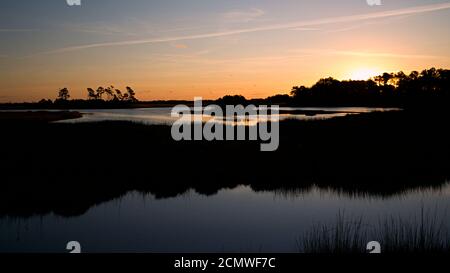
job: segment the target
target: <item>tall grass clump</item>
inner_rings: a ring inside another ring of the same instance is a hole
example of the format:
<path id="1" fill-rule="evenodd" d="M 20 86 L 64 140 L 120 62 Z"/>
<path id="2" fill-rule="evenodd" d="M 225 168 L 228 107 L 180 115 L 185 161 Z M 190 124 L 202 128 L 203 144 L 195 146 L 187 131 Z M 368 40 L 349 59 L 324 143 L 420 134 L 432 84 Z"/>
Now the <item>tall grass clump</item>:
<path id="1" fill-rule="evenodd" d="M 380 221 L 379 227 L 375 232 L 374 237 L 379 238 L 380 242 L 382 243 L 383 251 L 389 253 L 403 252 L 410 253 L 425 253 L 450 252 L 450 237 L 446 226 L 443 220 L 438 220 L 440 219 L 438 214 L 429 210 L 425 210 L 422 208 L 419 216 L 411 220 L 405 220 L 398 217 L 397 218 L 391 217 Z"/>
<path id="2" fill-rule="evenodd" d="M 354 219 L 348 219 L 344 213 L 339 212 L 335 223 L 331 225 L 321 224 L 316 225 L 299 239 L 298 246 L 301 252 L 310 253 L 358 253 L 363 252 L 367 241 L 367 230 L 364 226 L 362 217 L 358 217 Z"/>
<path id="3" fill-rule="evenodd" d="M 379 220 L 378 224 L 372 226 L 364 223 L 362 217 L 346 217 L 343 213 L 339 213 L 334 224 L 321 224 L 315 225 L 308 231 L 303 234 L 297 241 L 298 250 L 303 253 L 323 253 L 327 254 L 352 253 L 367 253 L 366 245 L 370 241 L 378 241 L 381 245 L 381 249 L 382 253 L 445 253 L 450 252 L 450 238 L 449 233 L 444 221 L 445 217 L 441 217 L 435 212 L 422 208 L 419 216 L 416 216 L 411 219 L 403 219 L 400 217 L 387 217 Z"/>

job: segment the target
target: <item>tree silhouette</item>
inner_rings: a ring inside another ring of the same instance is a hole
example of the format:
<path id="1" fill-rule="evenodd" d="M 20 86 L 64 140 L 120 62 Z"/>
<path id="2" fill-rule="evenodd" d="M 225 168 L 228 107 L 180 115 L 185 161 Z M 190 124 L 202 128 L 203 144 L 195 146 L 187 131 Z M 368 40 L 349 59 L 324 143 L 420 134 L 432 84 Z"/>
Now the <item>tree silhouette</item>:
<path id="1" fill-rule="evenodd" d="M 373 78 L 375 82 L 376 82 L 378 86 L 382 86 L 382 85 L 384 82 L 384 80 L 382 76 L 380 75 L 378 76 L 376 76 Z"/>
<path id="2" fill-rule="evenodd" d="M 91 100 L 95 100 L 99 99 L 97 95 L 96 91 L 91 88 L 87 88 L 88 94 L 88 99 Z"/>
<path id="3" fill-rule="evenodd" d="M 139 101 L 135 98 L 136 93 L 135 92 L 131 87 L 127 86 L 126 88 L 128 96 L 127 96 L 126 100 L 130 101 L 131 102 L 135 102 Z"/>
<path id="4" fill-rule="evenodd" d="M 382 77 L 384 87 L 385 85 L 386 87 L 393 78 L 394 78 L 394 74 L 385 72 L 381 77 Z"/>
<path id="5" fill-rule="evenodd" d="M 57 99 L 61 101 L 67 101 L 70 97 L 70 96 L 68 88 L 64 88 L 60 89 L 58 93 L 58 97 Z"/>
<path id="6" fill-rule="evenodd" d="M 114 86 L 104 87 L 99 86 L 96 91 L 91 88 L 87 88 L 88 95 L 88 99 L 91 100 L 97 100 L 105 102 L 137 102 L 136 94 L 134 90 L 130 87 L 126 87 L 127 91 L 123 93 L 120 89 L 116 89 Z"/>
<path id="7" fill-rule="evenodd" d="M 119 101 L 122 101 L 123 99 L 123 95 L 121 90 L 117 89 L 115 89 L 116 94 L 115 95 L 115 99 Z"/>
<path id="8" fill-rule="evenodd" d="M 104 94 L 106 94 L 108 102 L 109 101 L 114 100 L 115 96 L 114 92 L 113 89 L 114 91 L 114 86 L 110 86 L 104 89 Z"/>
<path id="9" fill-rule="evenodd" d="M 232 95 L 228 95 L 221 98 L 216 101 L 217 103 L 218 104 L 222 106 L 227 105 L 243 105 L 248 104 L 248 102 L 246 98 L 244 96 L 238 95 L 230 96 Z"/>
<path id="10" fill-rule="evenodd" d="M 96 91 L 97 100 L 98 99 L 100 99 L 101 100 L 103 95 L 105 92 L 105 88 L 101 87 L 98 87 Z"/>

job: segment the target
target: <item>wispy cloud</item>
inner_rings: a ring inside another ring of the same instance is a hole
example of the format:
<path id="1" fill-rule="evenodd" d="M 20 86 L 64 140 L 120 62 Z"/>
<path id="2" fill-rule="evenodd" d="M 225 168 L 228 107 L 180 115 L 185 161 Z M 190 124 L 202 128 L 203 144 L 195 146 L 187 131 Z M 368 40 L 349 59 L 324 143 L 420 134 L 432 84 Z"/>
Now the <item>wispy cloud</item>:
<path id="1" fill-rule="evenodd" d="M 192 35 L 168 37 L 146 39 L 134 40 L 129 40 L 116 42 L 96 43 L 84 45 L 68 47 L 63 48 L 43 53 L 44 54 L 48 54 L 61 53 L 103 47 L 124 46 L 159 43 L 210 38 L 214 38 L 233 35 L 257 32 L 290 29 L 299 29 L 305 27 L 339 23 L 354 22 L 376 19 L 393 17 L 418 14 L 435 11 L 450 9 L 450 3 L 443 3 L 439 4 L 425 5 L 387 11 L 362 14 L 338 17 L 325 18 L 306 21 L 299 21 L 283 24 L 275 24 L 257 27 L 231 30 Z"/>
<path id="2" fill-rule="evenodd" d="M 296 31 L 316 31 L 320 30 L 320 28 L 304 27 L 300 27 L 296 28 L 292 28 L 291 30 Z"/>
<path id="3" fill-rule="evenodd" d="M 152 35 L 161 35 L 166 33 L 170 33 L 194 31 L 199 31 L 208 29 L 208 26 L 188 27 L 184 26 L 180 27 L 174 27 L 166 28 L 168 27 L 154 25 L 152 22 L 131 17 L 120 23 L 113 24 L 109 22 L 100 21 L 92 23 L 87 22 L 83 23 L 63 23 L 61 27 L 66 31 L 76 32 L 99 35 L 133 36 Z"/>
<path id="4" fill-rule="evenodd" d="M 443 56 L 428 55 L 416 54 L 405 54 L 385 52 L 358 51 L 343 50 L 325 49 L 302 49 L 298 50 L 295 50 L 291 52 L 309 54 L 334 55 L 346 56 L 365 57 L 396 58 L 407 59 L 436 59 L 447 58 Z"/>
<path id="5" fill-rule="evenodd" d="M 0 33 L 9 32 L 29 32 L 38 31 L 35 29 L 0 29 Z"/>
<path id="6" fill-rule="evenodd" d="M 91 34 L 113 35 L 120 35 L 135 36 L 138 34 L 136 33 L 117 28 L 109 26 L 88 26 L 90 27 L 76 26 L 74 27 L 72 26 L 68 27 L 67 26 L 67 30 L 72 31 Z"/>
<path id="7" fill-rule="evenodd" d="M 249 22 L 256 19 L 257 18 L 262 16 L 266 14 L 263 10 L 255 8 L 253 8 L 249 10 L 232 11 L 224 13 L 222 16 L 225 20 L 232 22 Z"/>
<path id="8" fill-rule="evenodd" d="M 324 32 L 327 33 L 333 33 L 350 31 L 361 28 L 377 24 L 377 25 L 381 25 L 392 24 L 393 22 L 414 16 L 414 14 L 408 14 L 406 15 L 402 15 L 393 17 L 383 18 L 381 20 L 373 21 L 367 21 L 356 24 L 353 24 L 349 26 L 341 28 L 334 29 Z"/>
<path id="9" fill-rule="evenodd" d="M 363 57 L 375 57 L 396 58 L 417 59 L 435 59 L 446 58 L 442 56 L 427 55 L 415 54 L 400 54 L 396 53 L 374 52 L 369 52 L 347 51 L 331 51 L 328 53 L 332 54 Z"/>

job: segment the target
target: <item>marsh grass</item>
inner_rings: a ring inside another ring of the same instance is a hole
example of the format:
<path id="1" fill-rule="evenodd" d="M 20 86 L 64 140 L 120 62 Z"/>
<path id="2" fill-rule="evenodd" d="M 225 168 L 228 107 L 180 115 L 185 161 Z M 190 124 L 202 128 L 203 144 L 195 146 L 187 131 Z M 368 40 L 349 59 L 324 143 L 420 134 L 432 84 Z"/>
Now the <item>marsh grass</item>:
<path id="1" fill-rule="evenodd" d="M 377 225 L 373 226 L 366 224 L 362 217 L 348 217 L 343 213 L 339 212 L 335 221 L 332 225 L 326 224 L 319 224 L 315 225 L 308 231 L 301 236 L 297 241 L 298 250 L 303 253 L 330 253 L 335 254 L 344 253 L 367 253 L 366 246 L 369 241 L 380 241 L 382 253 L 446 253 L 450 252 L 450 237 L 444 221 L 445 216 L 441 217 L 436 211 L 426 210 L 422 208 L 419 215 L 410 219 L 404 219 L 400 217 L 387 217 L 379 220 Z"/>
<path id="2" fill-rule="evenodd" d="M 391 217 L 387 219 L 380 221 L 379 226 L 374 235 L 382 242 L 384 252 L 405 252 L 422 253 L 450 252 L 450 238 L 447 227 L 444 222 L 445 216 L 439 217 L 437 210 L 426 210 L 422 207 L 419 217 L 409 220 Z"/>
<path id="3" fill-rule="evenodd" d="M 347 218 L 344 213 L 339 212 L 335 223 L 331 225 L 323 224 L 316 224 L 298 240 L 297 244 L 301 252 L 310 253 L 359 253 L 363 251 L 368 238 L 366 230 L 364 227 L 364 222 L 362 217 L 358 217 L 351 219 Z"/>

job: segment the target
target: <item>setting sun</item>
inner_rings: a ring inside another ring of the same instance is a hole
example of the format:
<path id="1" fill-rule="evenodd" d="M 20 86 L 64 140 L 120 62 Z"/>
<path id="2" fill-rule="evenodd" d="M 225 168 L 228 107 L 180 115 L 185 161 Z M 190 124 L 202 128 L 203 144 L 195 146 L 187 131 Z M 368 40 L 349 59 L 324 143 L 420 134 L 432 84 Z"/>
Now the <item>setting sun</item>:
<path id="1" fill-rule="evenodd" d="M 364 69 L 360 69 L 352 71 L 350 74 L 350 79 L 355 80 L 367 80 L 376 76 L 380 74 L 380 72 L 375 69 L 365 68 Z"/>

